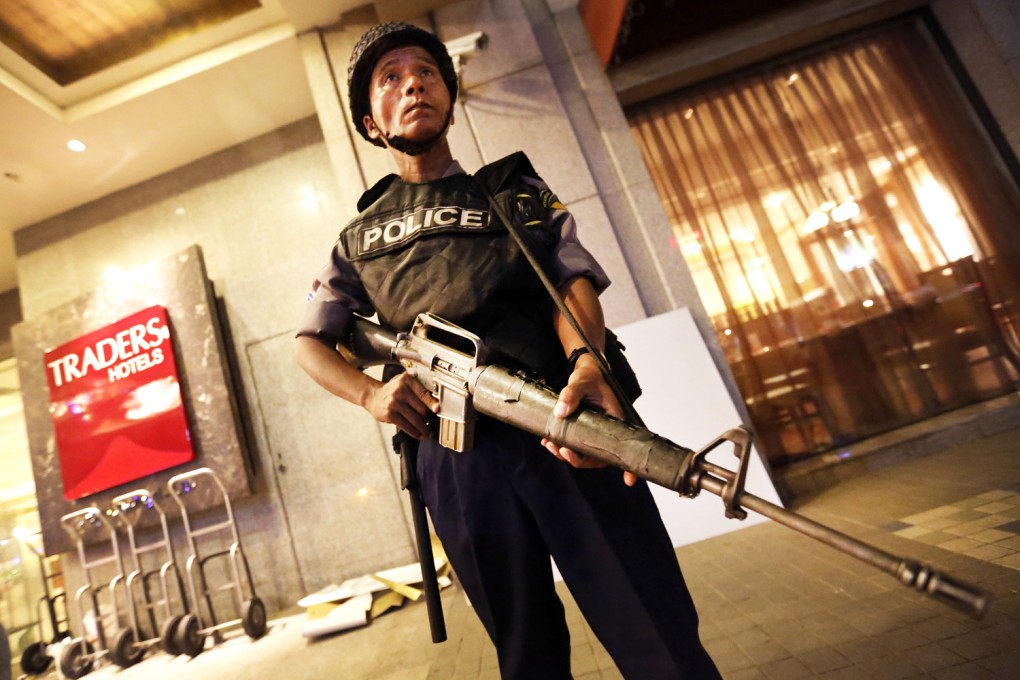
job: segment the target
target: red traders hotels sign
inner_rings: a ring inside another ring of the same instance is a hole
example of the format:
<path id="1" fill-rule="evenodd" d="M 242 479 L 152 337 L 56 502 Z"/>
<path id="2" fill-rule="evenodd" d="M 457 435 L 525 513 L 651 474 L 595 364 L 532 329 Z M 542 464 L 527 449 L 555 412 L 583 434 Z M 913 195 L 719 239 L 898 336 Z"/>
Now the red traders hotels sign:
<path id="1" fill-rule="evenodd" d="M 66 500 L 77 499 L 192 460 L 194 456 L 182 400 L 171 335 L 165 307 L 153 306 L 47 352 L 45 358 L 51 411 Z"/>

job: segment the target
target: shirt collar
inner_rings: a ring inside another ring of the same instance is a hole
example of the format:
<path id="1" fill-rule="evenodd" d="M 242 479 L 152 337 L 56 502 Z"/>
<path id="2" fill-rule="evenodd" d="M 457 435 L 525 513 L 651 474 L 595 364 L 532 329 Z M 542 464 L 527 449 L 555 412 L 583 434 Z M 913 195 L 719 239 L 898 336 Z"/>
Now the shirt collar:
<path id="1" fill-rule="evenodd" d="M 462 167 L 457 160 L 453 160 L 441 177 L 445 178 L 453 175 L 460 174 L 464 174 L 465 172 Z"/>

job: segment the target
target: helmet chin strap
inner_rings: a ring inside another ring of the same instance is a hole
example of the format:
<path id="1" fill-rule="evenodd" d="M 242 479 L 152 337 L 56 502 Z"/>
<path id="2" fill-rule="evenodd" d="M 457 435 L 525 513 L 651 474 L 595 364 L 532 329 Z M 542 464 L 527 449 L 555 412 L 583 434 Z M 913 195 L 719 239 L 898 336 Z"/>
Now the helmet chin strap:
<path id="1" fill-rule="evenodd" d="M 409 156 L 417 156 L 425 153 L 431 150 L 444 137 L 450 126 L 453 110 L 452 105 L 445 119 L 444 124 L 440 131 L 432 138 L 423 142 L 414 142 L 402 136 L 389 134 L 384 134 L 383 137 L 387 146 L 395 149 Z"/>

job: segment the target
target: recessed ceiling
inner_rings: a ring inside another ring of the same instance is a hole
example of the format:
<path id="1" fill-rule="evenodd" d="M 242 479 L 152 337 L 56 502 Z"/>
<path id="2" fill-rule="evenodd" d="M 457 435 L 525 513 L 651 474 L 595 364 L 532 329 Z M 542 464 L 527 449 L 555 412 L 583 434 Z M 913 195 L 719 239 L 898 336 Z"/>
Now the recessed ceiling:
<path id="1" fill-rule="evenodd" d="M 302 32 L 336 24 L 346 12 L 371 3 L 364 0 L 65 0 L 0 0 L 0 293 L 17 287 L 12 232 L 316 113 L 296 37 Z M 384 20 L 417 18 L 451 0 L 375 0 L 377 12 Z M 66 147 L 71 138 L 84 142 L 86 150 L 77 154 Z"/>
<path id="2" fill-rule="evenodd" d="M 164 44 L 189 37 L 207 28 L 259 7 L 259 0 L 106 0 L 102 2 L 68 3 L 64 0 L 5 0 L 0 18 L 0 40 L 58 84 L 66 85 Z"/>

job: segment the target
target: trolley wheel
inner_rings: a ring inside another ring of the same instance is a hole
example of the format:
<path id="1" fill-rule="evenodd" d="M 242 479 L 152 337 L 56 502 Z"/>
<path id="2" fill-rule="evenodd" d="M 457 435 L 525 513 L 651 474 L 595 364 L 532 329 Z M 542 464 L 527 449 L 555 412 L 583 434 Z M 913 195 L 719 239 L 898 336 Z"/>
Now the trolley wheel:
<path id="1" fill-rule="evenodd" d="M 201 623 L 198 617 L 194 614 L 187 614 L 180 621 L 176 627 L 174 634 L 174 640 L 179 651 L 189 656 L 194 657 L 201 653 L 204 647 L 205 639 L 201 632 Z"/>
<path id="2" fill-rule="evenodd" d="M 181 653 L 181 650 L 177 644 L 175 636 L 177 626 L 184 617 L 181 615 L 174 615 L 165 621 L 161 629 L 160 644 L 163 650 L 171 656 L 175 656 Z"/>
<path id="3" fill-rule="evenodd" d="M 73 680 L 77 680 L 92 671 L 93 665 L 94 647 L 86 640 L 77 640 L 68 645 L 61 657 L 59 665 L 63 675 Z"/>
<path id="4" fill-rule="evenodd" d="M 54 660 L 46 652 L 46 645 L 42 642 L 36 642 L 29 645 L 24 651 L 21 658 L 21 666 L 24 673 L 28 675 L 39 675 L 46 671 Z"/>
<path id="5" fill-rule="evenodd" d="M 253 640 L 261 637 L 265 634 L 267 626 L 267 619 L 265 606 L 259 597 L 253 597 L 244 603 L 242 607 L 241 618 L 242 626 L 246 634 Z"/>
<path id="6" fill-rule="evenodd" d="M 123 668 L 127 668 L 134 665 L 140 661 L 144 655 L 145 650 L 136 644 L 136 636 L 132 627 L 122 628 L 116 635 L 113 646 L 109 653 L 111 660 L 117 665 Z"/>

